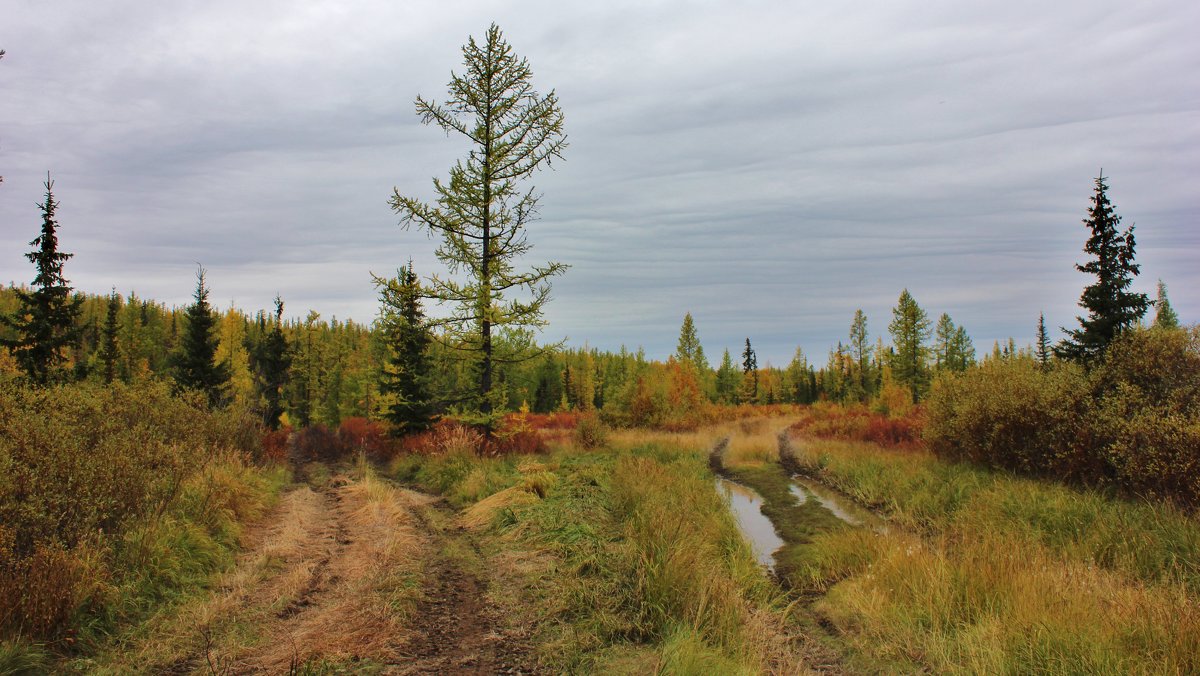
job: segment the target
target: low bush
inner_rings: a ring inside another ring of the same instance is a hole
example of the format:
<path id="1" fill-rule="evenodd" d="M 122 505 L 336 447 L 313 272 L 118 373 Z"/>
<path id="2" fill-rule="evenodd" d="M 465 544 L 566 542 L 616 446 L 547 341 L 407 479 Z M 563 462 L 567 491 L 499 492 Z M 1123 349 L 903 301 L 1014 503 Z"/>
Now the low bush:
<path id="1" fill-rule="evenodd" d="M 281 464 L 287 462 L 288 456 L 288 443 L 292 430 L 286 427 L 278 430 L 264 432 L 261 441 L 263 462 Z"/>
<path id="2" fill-rule="evenodd" d="M 1051 474 L 1069 479 L 1089 476 L 1098 472 L 1091 457 L 1083 451 L 1091 443 L 1081 425 L 1088 402 L 1087 381 L 1083 371 L 1067 363 L 1045 373 L 1033 359 L 990 360 L 960 376 L 938 379 L 927 401 L 928 418 L 926 438 L 932 450 L 940 455 L 1023 472 Z"/>
<path id="3" fill-rule="evenodd" d="M 249 459 L 262 457 L 261 432 L 252 418 L 239 410 L 210 411 L 199 398 L 173 396 L 166 385 L 152 383 L 135 386 L 70 385 L 32 390 L 9 382 L 0 391 L 0 640 L 44 641 L 54 646 L 86 641 L 80 631 L 101 633 L 123 618 L 143 613 L 167 594 L 213 569 L 236 543 L 237 522 L 256 514 L 272 489 L 263 482 L 264 472 L 246 466 Z"/>
<path id="4" fill-rule="evenodd" d="M 1133 494 L 1171 498 L 1185 505 L 1200 506 L 1200 330 L 1131 330 L 1115 342 L 1102 362 L 1088 374 L 1073 365 L 1061 363 L 1044 372 L 1030 359 L 996 360 L 936 383 L 928 402 L 927 441 L 939 455 L 1023 472 L 1115 487 Z"/>
<path id="5" fill-rule="evenodd" d="M 471 427 L 444 417 L 436 423 L 427 431 L 401 438 L 399 444 L 402 451 L 409 454 L 432 456 L 452 454 L 477 454 L 483 442 L 483 435 Z"/>
<path id="6" fill-rule="evenodd" d="M 609 440 L 609 430 L 607 425 L 594 415 L 581 417 L 574 433 L 574 440 L 577 445 L 585 449 L 595 449 L 606 445 Z"/>

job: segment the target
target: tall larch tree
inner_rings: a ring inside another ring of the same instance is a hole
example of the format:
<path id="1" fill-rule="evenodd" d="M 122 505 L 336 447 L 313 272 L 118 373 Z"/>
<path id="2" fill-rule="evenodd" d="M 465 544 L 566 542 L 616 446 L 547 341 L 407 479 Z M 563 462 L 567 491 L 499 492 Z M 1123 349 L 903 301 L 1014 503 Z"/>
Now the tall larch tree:
<path id="1" fill-rule="evenodd" d="M 207 398 L 210 406 L 218 406 L 225 402 L 231 372 L 227 363 L 216 361 L 216 355 L 218 346 L 217 325 L 218 319 L 209 302 L 209 290 L 205 282 L 206 271 L 201 267 L 197 270 L 197 284 L 193 303 L 185 310 L 185 324 L 178 348 L 173 356 L 172 371 L 177 385 L 182 389 L 202 392 Z"/>
<path id="2" fill-rule="evenodd" d="M 854 382 L 855 397 L 863 400 L 871 394 L 869 371 L 870 371 L 870 357 L 871 347 L 868 334 L 867 319 L 863 311 L 859 308 L 855 313 L 850 329 L 850 351 L 853 356 L 855 369 Z"/>
<path id="3" fill-rule="evenodd" d="M 956 326 L 948 314 L 943 313 L 939 318 L 934 331 L 934 344 L 933 349 L 935 370 L 959 372 L 966 370 L 974 362 L 975 352 L 972 344 L 963 327 Z"/>
<path id="4" fill-rule="evenodd" d="M 894 351 L 891 357 L 892 374 L 896 381 L 904 385 L 910 390 L 914 402 L 918 401 L 928 385 L 929 380 L 928 359 L 929 349 L 926 344 L 930 336 L 930 322 L 925 312 L 908 291 L 904 289 L 893 312 L 893 320 L 889 325 L 889 331 L 892 337 Z"/>
<path id="5" fill-rule="evenodd" d="M 689 364 L 694 367 L 702 374 L 707 372 L 711 368 L 704 353 L 702 345 L 698 338 L 694 321 L 691 313 L 686 313 L 681 328 L 675 355 L 677 362 Z"/>
<path id="6" fill-rule="evenodd" d="M 1088 365 L 1103 355 L 1108 346 L 1119 333 L 1135 325 L 1147 311 L 1150 301 L 1146 294 L 1129 292 L 1134 277 L 1140 272 L 1140 266 L 1134 263 L 1135 251 L 1134 227 L 1118 230 L 1121 219 L 1107 195 L 1108 186 L 1102 173 L 1095 180 L 1095 190 L 1087 216 L 1083 222 L 1091 232 L 1083 250 L 1093 258 L 1083 265 L 1076 265 L 1077 271 L 1096 276 L 1096 281 L 1084 289 L 1079 305 L 1088 312 L 1086 317 L 1078 317 L 1080 329 L 1063 329 L 1068 335 L 1054 348 L 1057 356 Z"/>
<path id="7" fill-rule="evenodd" d="M 0 344 L 9 348 L 17 363 L 32 383 L 43 385 L 69 378 L 69 373 L 63 366 L 67 359 L 66 353 L 79 339 L 82 329 L 78 321 L 84 299 L 74 293 L 63 273 L 64 263 L 74 255 L 58 251 L 58 223 L 54 214 L 59 204 L 53 197 L 53 182 L 48 176 L 44 184 L 46 190 L 44 202 L 38 205 L 42 213 L 41 233 L 29 243 L 35 249 L 24 256 L 36 267 L 31 290 L 15 289 L 19 306 L 12 316 L 0 316 L 0 321 L 15 332 L 15 337 L 0 340 Z"/>
<path id="8" fill-rule="evenodd" d="M 791 403 L 804 404 L 811 403 L 813 399 L 812 383 L 813 373 L 802 347 L 798 346 L 785 372 L 786 380 L 786 390 L 785 394 Z"/>
<path id="9" fill-rule="evenodd" d="M 429 349 L 432 339 L 421 302 L 422 289 L 411 262 L 408 266 L 398 271 L 397 277 L 390 279 L 374 278 L 380 293 L 381 309 L 379 325 L 389 350 L 380 378 L 380 390 L 389 400 L 385 415 L 395 435 L 401 436 L 420 432 L 429 428 L 434 419 L 436 408 L 431 390 Z"/>
<path id="10" fill-rule="evenodd" d="M 1180 322 L 1178 316 L 1172 307 L 1167 296 L 1167 288 L 1164 282 L 1160 279 L 1157 284 L 1157 297 L 1154 303 L 1156 310 L 1154 324 L 1155 327 L 1170 329 L 1175 329 L 1180 327 Z"/>
<path id="11" fill-rule="evenodd" d="M 270 327 L 260 313 L 261 329 L 256 341 L 247 341 L 246 347 L 255 390 L 258 396 L 263 423 L 271 430 L 279 429 L 284 411 L 284 389 L 288 382 L 292 360 L 292 351 L 283 328 L 282 319 L 284 304 L 278 294 L 274 300 L 275 309 Z"/>
<path id="12" fill-rule="evenodd" d="M 730 351 L 726 348 L 723 353 L 722 359 L 716 373 L 716 397 L 718 402 L 725 404 L 737 403 L 740 379 L 736 368 L 732 360 Z"/>
<path id="13" fill-rule="evenodd" d="M 497 345 L 497 331 L 544 327 L 543 308 L 550 297 L 550 279 L 568 268 L 562 263 L 550 262 L 522 272 L 516 269 L 517 260 L 531 249 L 524 230 L 537 214 L 539 197 L 534 188 L 520 186 L 535 171 L 562 157 L 566 144 L 562 113 L 554 90 L 544 96 L 534 90 L 528 60 L 516 56 L 497 25 L 492 24 L 481 45 L 472 36 L 463 48 L 465 74 L 451 74 L 448 100 L 441 104 L 417 97 L 416 110 L 423 123 L 437 125 L 448 134 L 462 137 L 472 147 L 467 156 L 450 169 L 448 182 L 433 179 L 436 201 L 432 206 L 395 190 L 390 204 L 405 228 L 414 226 L 442 239 L 435 254 L 458 279 L 434 275 L 428 279 L 428 297 L 451 306 L 451 314 L 433 323 L 448 329 L 449 345 L 477 363 L 477 409 L 489 434 L 495 425 L 499 397 L 492 394 L 496 365 L 536 355 L 531 332 L 514 332 L 519 338 Z M 528 295 L 524 300 L 509 296 L 522 292 Z"/>

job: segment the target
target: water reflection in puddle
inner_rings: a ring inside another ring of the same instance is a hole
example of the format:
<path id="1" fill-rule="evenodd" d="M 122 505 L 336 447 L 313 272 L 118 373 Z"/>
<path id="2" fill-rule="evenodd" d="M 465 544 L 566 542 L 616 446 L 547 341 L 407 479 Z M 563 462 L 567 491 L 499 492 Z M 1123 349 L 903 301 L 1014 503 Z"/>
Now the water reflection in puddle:
<path id="1" fill-rule="evenodd" d="M 793 495 L 802 502 L 807 501 L 811 496 L 837 517 L 848 524 L 856 526 L 866 526 L 878 532 L 886 532 L 887 528 L 881 519 L 866 509 L 858 505 L 847 497 L 821 484 L 801 476 L 794 476 L 790 490 Z"/>
<path id="2" fill-rule="evenodd" d="M 764 500 L 758 493 L 743 485 L 718 477 L 716 481 L 718 491 L 728 498 L 732 512 L 744 537 L 749 541 L 756 557 L 761 564 L 772 569 L 774 565 L 773 554 L 784 544 L 775 531 L 771 521 L 760 511 Z"/>

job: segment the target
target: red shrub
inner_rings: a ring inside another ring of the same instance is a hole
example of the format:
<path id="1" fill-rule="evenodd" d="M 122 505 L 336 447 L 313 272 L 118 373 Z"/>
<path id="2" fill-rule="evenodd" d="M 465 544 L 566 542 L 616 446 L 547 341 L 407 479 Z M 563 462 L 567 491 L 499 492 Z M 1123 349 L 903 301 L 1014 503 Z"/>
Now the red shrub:
<path id="1" fill-rule="evenodd" d="M 411 454 L 436 455 L 458 452 L 478 453 L 482 442 L 482 434 L 469 426 L 453 420 L 443 418 L 436 423 L 428 430 L 418 434 L 402 437 L 397 443 L 400 451 Z"/>
<path id="2" fill-rule="evenodd" d="M 353 452 L 361 451 L 373 459 L 384 460 L 390 459 L 400 450 L 400 446 L 394 439 L 390 438 L 384 425 L 377 421 L 373 421 L 360 417 L 353 417 L 342 421 L 337 433 L 339 439 L 343 446 Z"/>
<path id="3" fill-rule="evenodd" d="M 791 426 L 792 430 L 811 437 L 869 442 L 892 447 L 909 447 L 919 443 L 924 425 L 920 408 L 913 408 L 904 416 L 892 417 L 870 411 L 860 406 L 851 407 L 829 404 L 817 404 L 807 408 L 802 419 Z"/>
<path id="4" fill-rule="evenodd" d="M 299 463 L 315 461 L 331 461 L 336 460 L 345 455 L 348 450 L 336 434 L 320 423 L 304 428 L 294 435 L 292 448 L 291 459 Z"/>
<path id="5" fill-rule="evenodd" d="M 268 431 L 263 434 L 261 442 L 262 446 L 262 458 L 264 462 L 275 463 L 283 463 L 287 461 L 288 445 L 288 439 L 291 434 L 291 429 L 286 427 L 279 430 L 273 431 Z"/>
<path id="6" fill-rule="evenodd" d="M 577 426 L 580 414 L 576 411 L 560 411 L 545 414 L 533 413 L 523 413 L 519 412 L 506 415 L 501 428 L 525 427 L 532 430 L 572 430 Z"/>
<path id="7" fill-rule="evenodd" d="M 492 457 L 517 454 L 542 454 L 548 451 L 544 438 L 540 433 L 534 430 L 517 430 L 508 433 L 498 432 L 492 439 L 486 440 L 481 447 L 481 455 Z"/>

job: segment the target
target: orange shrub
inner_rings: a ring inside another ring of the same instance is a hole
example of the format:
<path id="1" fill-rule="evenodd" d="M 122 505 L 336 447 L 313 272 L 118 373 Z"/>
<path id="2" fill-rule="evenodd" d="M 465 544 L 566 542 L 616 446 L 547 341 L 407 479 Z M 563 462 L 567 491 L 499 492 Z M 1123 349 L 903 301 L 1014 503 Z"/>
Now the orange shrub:
<path id="1" fill-rule="evenodd" d="M 549 452 L 544 437 L 536 431 L 525 429 L 524 430 L 500 431 L 491 439 L 485 439 L 481 445 L 479 453 L 484 456 L 495 457 L 506 455 L 539 454 Z"/>
<path id="2" fill-rule="evenodd" d="M 573 430 L 577 425 L 581 414 L 577 411 L 560 411 L 549 413 L 523 413 L 519 412 L 507 414 L 502 427 L 524 426 L 532 430 Z"/>

